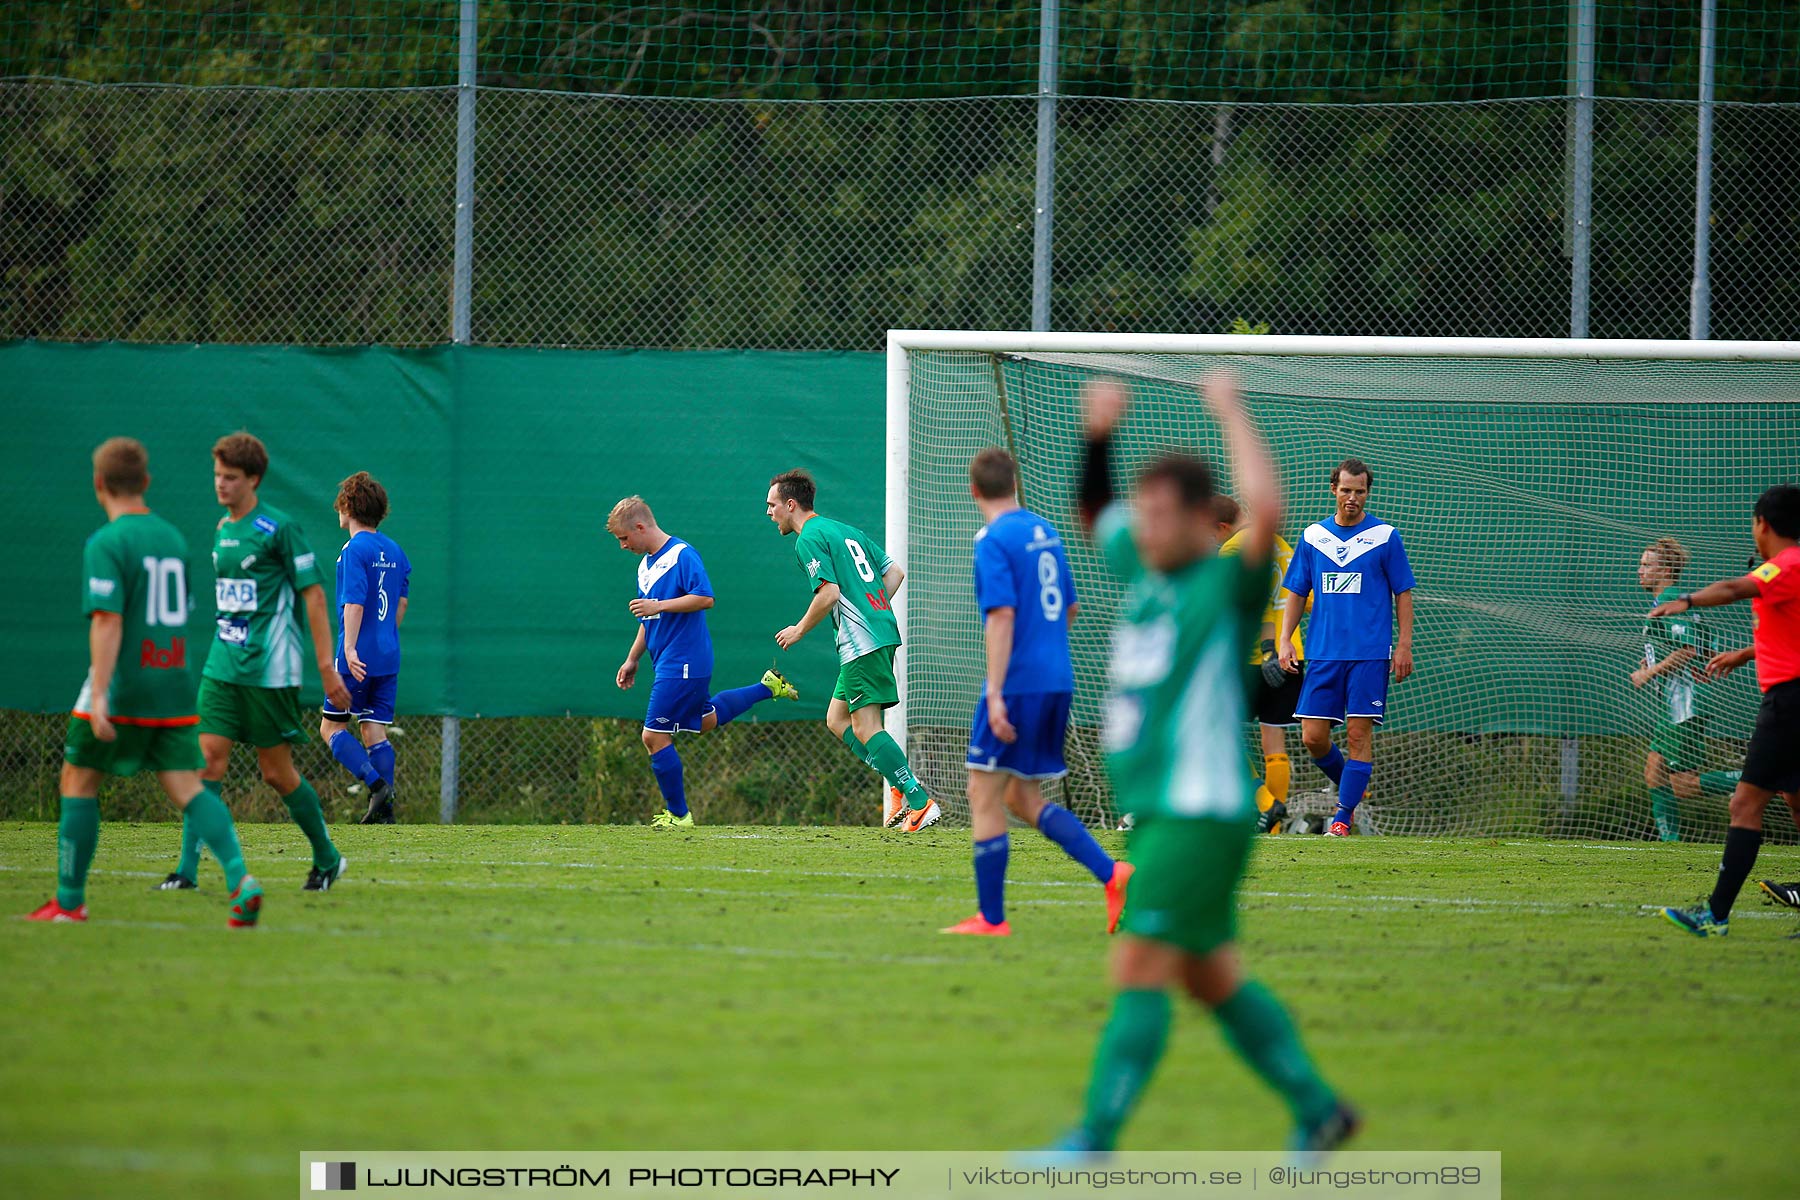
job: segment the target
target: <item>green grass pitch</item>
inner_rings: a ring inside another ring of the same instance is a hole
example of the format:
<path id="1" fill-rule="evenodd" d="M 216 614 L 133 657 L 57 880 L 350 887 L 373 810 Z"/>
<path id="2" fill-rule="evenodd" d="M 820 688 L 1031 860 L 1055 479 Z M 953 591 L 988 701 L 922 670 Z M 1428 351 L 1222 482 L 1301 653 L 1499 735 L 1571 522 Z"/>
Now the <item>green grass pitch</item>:
<path id="1" fill-rule="evenodd" d="M 105 826 L 83 928 L 0 920 L 0 1191 L 19 1196 L 289 1195 L 300 1149 L 988 1149 L 1040 1145 L 1073 1119 L 1107 998 L 1100 890 L 1041 838 L 1014 835 L 1010 941 L 945 938 L 934 931 L 973 910 L 966 832 L 941 828 L 910 837 L 870 829 L 712 828 L 669 834 L 622 827 L 352 827 L 335 830 L 353 868 L 333 893 L 303 896 L 304 842 L 290 826 L 245 826 L 247 856 L 269 892 L 262 929 L 227 932 L 220 874 L 209 860 L 200 893 L 150 893 L 175 851 L 175 825 Z M 1607 1197 L 1774 1196 L 1792 1185 L 1793 1088 L 1800 1079 L 1800 916 L 1762 904 L 1751 883 L 1729 939 L 1698 941 L 1651 916 L 1646 903 L 1687 901 L 1709 888 L 1718 847 L 1306 838 L 1260 844 L 1241 903 L 1245 960 L 1291 1007 L 1327 1075 L 1366 1109 L 1365 1149 L 1500 1149 L 1509 1195 Z M 1126 1148 L 1267 1149 L 1286 1133 L 1282 1109 L 1228 1053 L 1207 1017 L 1188 1010 L 1126 1140 Z M 53 888 L 54 827 L 0 824 L 0 912 L 26 913 Z M 1800 876 L 1800 852 L 1766 850 L 1757 875 Z"/>

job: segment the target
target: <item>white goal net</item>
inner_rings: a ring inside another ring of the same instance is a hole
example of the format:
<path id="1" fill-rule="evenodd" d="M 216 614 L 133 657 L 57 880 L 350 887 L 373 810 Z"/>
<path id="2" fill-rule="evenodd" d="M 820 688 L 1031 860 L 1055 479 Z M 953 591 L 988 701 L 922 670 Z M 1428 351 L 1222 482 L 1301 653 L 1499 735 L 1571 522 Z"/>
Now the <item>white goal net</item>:
<path id="1" fill-rule="evenodd" d="M 1019 461 L 1024 505 L 1059 525 L 1070 548 L 1083 610 L 1073 635 L 1077 688 L 1061 801 L 1095 825 L 1114 818 L 1095 739 L 1107 636 L 1119 590 L 1083 540 L 1072 513 L 1081 442 L 1078 389 L 1097 374 L 1128 381 L 1135 406 L 1119 443 L 1121 484 L 1160 449 L 1197 450 L 1223 468 L 1220 440 L 1194 387 L 1214 367 L 1234 369 L 1283 475 L 1289 542 L 1330 513 L 1329 468 L 1353 454 L 1376 474 L 1368 510 L 1402 531 L 1416 575 L 1415 677 L 1391 689 L 1387 724 L 1377 735 L 1374 783 L 1359 813 L 1359 833 L 1647 838 L 1657 836 L 1644 767 L 1652 737 L 1668 732 L 1670 704 L 1693 709 L 1678 731 L 1696 773 L 1737 768 L 1758 697 L 1751 668 L 1712 683 L 1687 670 L 1639 688 L 1630 675 L 1645 660 L 1648 595 L 1638 584 L 1639 555 L 1660 538 L 1676 538 L 1688 554 L 1683 589 L 1749 569 L 1751 505 L 1768 485 L 1800 482 L 1800 343 L 1610 342 L 893 332 L 889 349 L 888 546 L 909 573 L 902 593 L 904 702 L 889 723 L 948 817 L 966 819 L 963 758 L 984 668 L 981 628 L 973 597 L 971 552 L 980 519 L 969 498 L 967 464 L 982 446 L 1006 446 Z M 1722 838 L 1726 798 L 1706 791 L 1679 800 L 1672 815 L 1684 840 Z M 1748 604 L 1701 612 L 1704 647 L 1724 650 L 1749 643 Z M 1296 813 L 1325 812 L 1332 798 L 1291 731 Z M 1786 814 L 1770 812 L 1771 836 L 1793 836 Z M 1245 728 L 1246 756 L 1261 773 L 1254 726 Z"/>

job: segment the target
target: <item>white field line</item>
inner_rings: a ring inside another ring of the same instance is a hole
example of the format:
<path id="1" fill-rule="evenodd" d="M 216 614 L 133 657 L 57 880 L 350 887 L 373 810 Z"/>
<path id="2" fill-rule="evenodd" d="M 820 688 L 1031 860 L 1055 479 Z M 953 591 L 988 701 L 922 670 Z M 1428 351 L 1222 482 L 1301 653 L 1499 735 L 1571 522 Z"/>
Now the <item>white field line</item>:
<path id="1" fill-rule="evenodd" d="M 1373 903 L 1415 905 L 1470 912 L 1495 911 L 1553 915 L 1596 911 L 1638 913 L 1658 911 L 1663 905 L 1594 901 L 1546 901 L 1347 892 L 1322 893 L 1240 889 L 1240 898 L 1309 902 L 1304 905 L 1281 904 L 1272 907 L 1297 911 L 1330 911 Z M 652 886 L 631 888 L 644 893 L 795 900 L 827 899 L 884 903 L 901 902 L 927 903 L 941 898 L 889 893 L 770 892 L 763 890 Z M 491 881 L 352 879 L 352 885 L 489 890 L 523 890 L 592 891 L 583 885 L 535 883 L 530 881 Z M 1007 902 L 1015 907 L 1093 907 L 1089 901 L 1014 898 Z M 90 874 L 142 878 L 162 878 L 159 872 L 96 869 Z M 1786 911 L 1760 912 L 1739 908 L 1733 918 L 1786 919 Z M 594 864 L 505 863 L 484 865 L 582 867 L 599 870 Z M 1094 887 L 1093 883 L 1040 882 L 1040 886 Z M 0 871 L 25 872 L 35 869 L 0 863 Z M 707 870 L 715 868 L 658 866 L 656 870 Z M 922 877 L 858 876 L 853 877 L 918 879 Z M 924 877 L 925 882 L 947 882 L 941 878 Z M 390 859 L 389 863 L 422 861 Z M 1748 899 L 1753 889 L 1747 888 L 1743 898 Z"/>

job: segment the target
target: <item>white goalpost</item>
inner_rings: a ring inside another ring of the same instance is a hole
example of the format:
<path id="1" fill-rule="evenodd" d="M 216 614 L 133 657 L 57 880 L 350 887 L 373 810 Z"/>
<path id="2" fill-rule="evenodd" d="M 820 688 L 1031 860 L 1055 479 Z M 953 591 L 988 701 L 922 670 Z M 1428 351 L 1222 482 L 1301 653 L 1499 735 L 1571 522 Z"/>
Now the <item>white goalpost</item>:
<path id="1" fill-rule="evenodd" d="M 1388 723 L 1377 738 L 1375 782 L 1360 813 L 1362 833 L 1643 837 L 1652 831 L 1643 764 L 1652 738 L 1667 726 L 1665 686 L 1635 687 L 1628 676 L 1645 654 L 1643 614 L 1651 605 L 1634 575 L 1639 553 L 1659 536 L 1679 539 L 1692 557 L 1683 581 L 1691 586 L 1748 569 L 1750 505 L 1766 485 L 1800 481 L 1800 342 L 1324 337 L 891 330 L 887 340 L 886 547 L 908 576 L 893 605 L 906 640 L 896 664 L 902 695 L 886 722 L 949 819 L 965 820 L 963 753 L 984 667 L 970 578 L 971 541 L 980 522 L 967 495 L 967 461 L 984 445 L 1004 445 L 1020 462 L 1022 502 L 1065 530 L 1083 611 L 1072 637 L 1078 687 L 1062 801 L 1095 825 L 1113 817 L 1094 732 L 1116 587 L 1083 545 L 1070 513 L 1081 443 L 1077 396 L 1082 380 L 1104 374 L 1132 385 L 1134 412 L 1119 446 L 1125 473 L 1161 449 L 1181 447 L 1220 461 L 1222 448 L 1193 391 L 1209 369 L 1234 369 L 1283 475 L 1289 541 L 1330 512 L 1326 481 L 1331 464 L 1354 454 L 1376 470 L 1370 510 L 1401 529 L 1418 575 L 1415 679 L 1395 688 Z M 1700 771 L 1736 767 L 1758 695 L 1746 671 L 1721 682 L 1690 680 L 1698 724 L 1682 726 Z M 1681 801 L 1682 836 L 1703 839 L 1722 835 L 1725 800 L 1702 795 Z M 1721 649 L 1748 641 L 1747 606 L 1707 611 L 1704 636 Z M 1322 782 L 1290 733 L 1298 813 L 1330 803 Z M 1254 730 L 1246 728 L 1246 753 L 1260 766 Z"/>

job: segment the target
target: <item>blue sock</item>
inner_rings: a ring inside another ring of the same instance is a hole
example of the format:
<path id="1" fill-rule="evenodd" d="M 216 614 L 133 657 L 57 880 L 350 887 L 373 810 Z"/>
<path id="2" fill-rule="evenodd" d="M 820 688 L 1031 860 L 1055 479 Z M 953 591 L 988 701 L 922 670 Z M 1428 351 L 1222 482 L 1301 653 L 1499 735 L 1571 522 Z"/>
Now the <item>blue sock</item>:
<path id="1" fill-rule="evenodd" d="M 1090 871 L 1102 884 L 1111 881 L 1115 863 L 1079 819 L 1062 806 L 1052 803 L 1044 805 L 1039 817 L 1038 828 L 1041 833 L 1065 851 L 1070 857 Z"/>
<path id="2" fill-rule="evenodd" d="M 383 777 L 372 763 L 370 753 L 366 751 L 357 737 L 346 729 L 333 733 L 329 745 L 334 758 L 361 781 L 372 787 Z"/>
<path id="3" fill-rule="evenodd" d="M 755 704 L 773 697 L 771 692 L 764 684 L 758 683 L 753 685 L 724 691 L 712 697 L 711 702 L 715 709 L 717 726 L 724 726 L 748 710 Z"/>
<path id="4" fill-rule="evenodd" d="M 368 758 L 382 778 L 392 787 L 395 779 L 395 752 L 391 743 L 384 739 L 368 749 Z"/>
<path id="5" fill-rule="evenodd" d="M 683 780 L 683 764 L 672 743 L 650 756 L 650 763 L 667 810 L 678 819 L 688 813 Z"/>
<path id="6" fill-rule="evenodd" d="M 1004 886 L 1009 854 L 1009 836 L 1004 833 L 994 838 L 974 842 L 973 851 L 979 910 L 984 919 L 995 925 L 1004 922 Z"/>
<path id="7" fill-rule="evenodd" d="M 1341 785 L 1342 777 L 1344 773 L 1346 760 L 1341 750 L 1334 743 L 1325 757 L 1313 759 L 1314 764 L 1335 784 Z"/>
<path id="8" fill-rule="evenodd" d="M 1361 800 L 1372 775 L 1372 763 L 1350 760 L 1344 765 L 1339 795 L 1339 806 L 1333 819 L 1348 823 Z"/>

